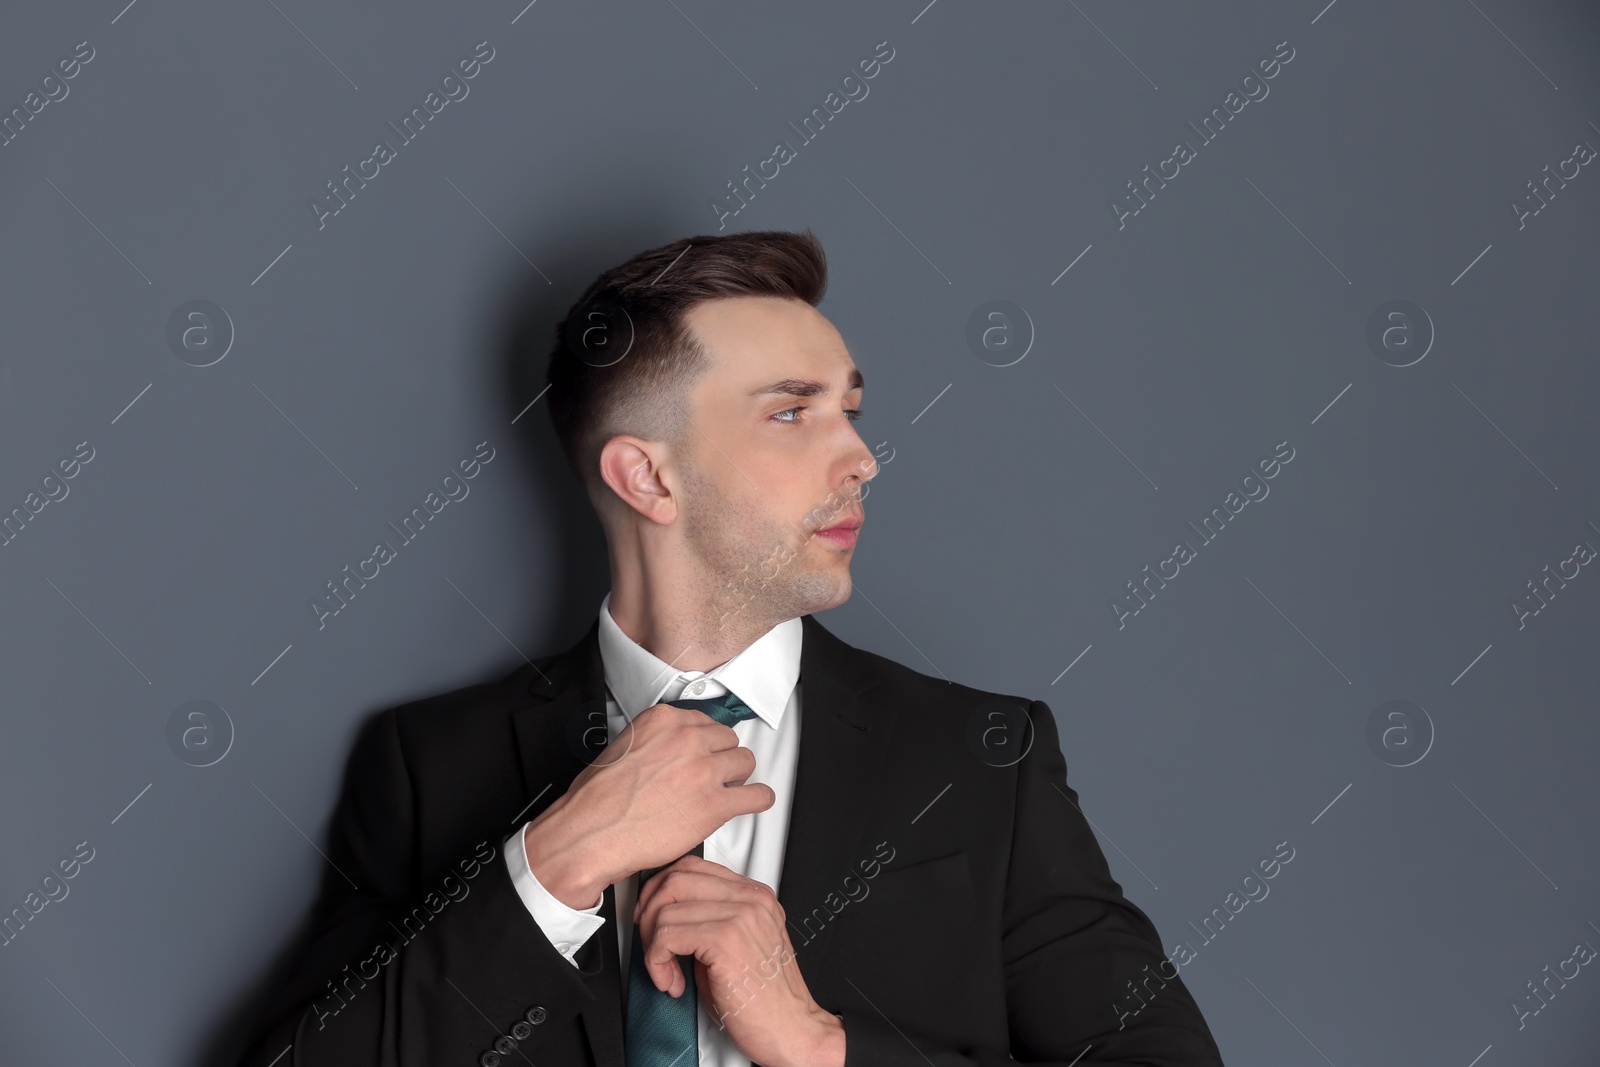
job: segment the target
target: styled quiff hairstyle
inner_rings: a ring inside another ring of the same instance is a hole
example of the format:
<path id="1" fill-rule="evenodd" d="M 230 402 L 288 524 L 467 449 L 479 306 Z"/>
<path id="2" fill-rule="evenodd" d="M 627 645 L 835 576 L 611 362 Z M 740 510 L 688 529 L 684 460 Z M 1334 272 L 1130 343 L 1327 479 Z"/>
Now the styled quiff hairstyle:
<path id="1" fill-rule="evenodd" d="M 677 443 L 688 426 L 687 393 L 710 364 L 705 349 L 684 324 L 685 313 L 703 301 L 742 296 L 769 296 L 799 299 L 815 307 L 824 297 L 827 280 L 826 260 L 820 243 L 808 228 L 805 232 L 765 231 L 687 237 L 640 253 L 601 274 L 578 299 L 557 328 L 558 339 L 547 369 L 549 413 L 562 450 L 598 511 L 610 491 L 599 473 L 599 455 L 607 440 L 624 433 L 650 440 Z"/>

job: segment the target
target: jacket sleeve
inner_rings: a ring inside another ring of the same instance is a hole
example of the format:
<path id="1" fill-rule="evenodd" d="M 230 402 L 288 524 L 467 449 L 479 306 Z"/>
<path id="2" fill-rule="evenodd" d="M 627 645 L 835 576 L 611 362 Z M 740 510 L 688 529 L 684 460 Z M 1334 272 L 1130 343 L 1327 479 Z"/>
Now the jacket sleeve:
<path id="1" fill-rule="evenodd" d="M 1220 1052 L 1196 1003 L 1164 953 L 1156 929 L 1144 912 L 1124 897 L 1069 784 L 1053 714 L 1043 701 L 1033 701 L 1028 709 L 1034 744 L 1018 765 L 1013 831 L 1004 901 L 1002 949 L 1010 1049 L 962 1051 L 905 1030 L 880 1015 L 842 1011 L 846 1034 L 846 1067 L 996 1067 L 1018 1063 L 1054 1067 L 1119 1064 L 1146 1067 L 1223 1067 Z"/>
<path id="2" fill-rule="evenodd" d="M 596 998 L 586 979 L 599 971 L 599 958 L 592 942 L 574 964 L 559 954 L 520 901 L 498 850 L 498 834 L 465 853 L 444 874 L 419 872 L 415 800 L 395 708 L 376 715 L 357 739 L 328 836 L 324 874 L 304 948 L 283 982 L 244 1062 L 245 1067 L 421 1067 L 445 1063 L 523 1062 L 517 1053 L 546 1067 L 575 1067 L 588 1061 L 578 1014 Z M 497 1038 L 505 1054 L 493 1058 Z"/>

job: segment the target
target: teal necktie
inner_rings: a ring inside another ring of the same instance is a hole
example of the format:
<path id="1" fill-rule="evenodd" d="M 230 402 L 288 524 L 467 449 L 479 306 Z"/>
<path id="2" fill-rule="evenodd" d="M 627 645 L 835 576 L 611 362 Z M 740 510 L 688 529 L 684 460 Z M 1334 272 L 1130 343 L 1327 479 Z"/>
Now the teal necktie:
<path id="1" fill-rule="evenodd" d="M 697 1003 L 693 956 L 678 956 L 678 962 L 686 978 L 685 992 L 676 999 L 656 988 L 643 964 L 644 951 L 638 924 L 633 925 L 630 961 L 625 1044 L 626 1067 L 698 1067 Z M 730 692 L 722 697 L 703 699 L 677 699 L 665 702 L 680 707 L 702 711 L 721 724 L 729 726 L 755 716 L 755 711 Z M 640 889 L 661 867 L 641 871 L 639 882 Z M 691 854 L 703 855 L 703 845 L 697 844 Z"/>

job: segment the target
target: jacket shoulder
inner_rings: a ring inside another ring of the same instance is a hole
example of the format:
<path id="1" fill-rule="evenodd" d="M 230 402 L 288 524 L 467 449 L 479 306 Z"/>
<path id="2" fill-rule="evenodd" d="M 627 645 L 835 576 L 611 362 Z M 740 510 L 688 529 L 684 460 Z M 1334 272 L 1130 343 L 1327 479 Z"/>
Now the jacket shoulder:
<path id="1" fill-rule="evenodd" d="M 551 654 L 522 664 L 495 677 L 401 702 L 384 708 L 371 718 L 373 727 L 393 730 L 407 764 L 415 768 L 418 761 L 433 763 L 440 757 L 459 757 L 486 744 L 500 745 L 510 737 L 510 712 L 538 700 L 529 691 L 542 672 L 548 672 L 559 654 Z"/>
<path id="2" fill-rule="evenodd" d="M 1022 695 L 986 690 L 954 681 L 940 675 L 924 673 L 880 654 L 840 641 L 854 663 L 854 667 L 861 677 L 871 679 L 875 684 L 875 697 L 913 700 L 924 706 L 946 707 L 963 712 L 988 704 L 1011 706 L 1025 712 L 1035 703 L 1035 699 Z"/>

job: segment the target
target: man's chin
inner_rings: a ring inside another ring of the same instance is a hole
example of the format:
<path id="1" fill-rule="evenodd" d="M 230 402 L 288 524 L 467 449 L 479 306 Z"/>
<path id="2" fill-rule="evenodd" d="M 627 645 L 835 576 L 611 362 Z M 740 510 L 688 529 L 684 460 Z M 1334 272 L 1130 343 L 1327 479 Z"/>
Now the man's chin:
<path id="1" fill-rule="evenodd" d="M 848 559 L 842 562 L 812 570 L 804 581 L 791 585 L 786 614 L 792 617 L 821 612 L 843 605 L 850 597 L 854 589 L 848 567 Z"/>
<path id="2" fill-rule="evenodd" d="M 848 568 L 848 559 L 838 575 L 838 579 L 830 593 L 823 597 L 819 597 L 816 606 L 809 609 L 808 613 L 814 613 L 831 609 L 843 605 L 849 599 L 853 592 L 853 583 Z"/>

